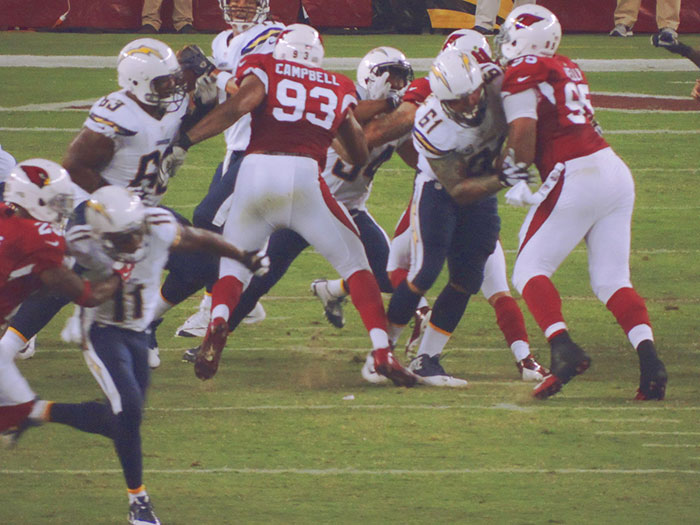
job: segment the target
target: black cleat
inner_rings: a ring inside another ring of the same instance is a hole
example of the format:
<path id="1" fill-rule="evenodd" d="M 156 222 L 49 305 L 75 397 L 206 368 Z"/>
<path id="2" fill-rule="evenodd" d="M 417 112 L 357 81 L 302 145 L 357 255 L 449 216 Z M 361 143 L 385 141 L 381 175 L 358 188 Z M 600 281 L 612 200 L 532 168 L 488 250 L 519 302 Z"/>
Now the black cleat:
<path id="1" fill-rule="evenodd" d="M 591 358 L 575 343 L 571 339 L 567 331 L 556 336 L 550 341 L 551 351 L 551 362 L 550 369 L 552 374 L 555 375 L 562 385 L 568 383 L 572 378 L 585 372 L 590 366 L 591 362 Z"/>
<path id="2" fill-rule="evenodd" d="M 654 400 L 663 400 L 665 396 L 665 391 L 668 378 L 666 370 L 663 363 L 656 354 L 656 350 L 651 340 L 646 340 L 639 344 L 637 349 L 640 361 L 640 384 L 634 399 L 639 401 Z"/>
<path id="3" fill-rule="evenodd" d="M 136 499 L 135 501 L 130 504 L 128 518 L 130 525 L 160 525 L 161 523 L 154 513 L 153 508 L 149 497 L 146 495 Z"/>
<path id="4" fill-rule="evenodd" d="M 196 359 L 196 356 L 199 351 L 199 346 L 187 350 L 183 353 L 182 358 L 182 362 L 190 363 L 194 363 Z"/>

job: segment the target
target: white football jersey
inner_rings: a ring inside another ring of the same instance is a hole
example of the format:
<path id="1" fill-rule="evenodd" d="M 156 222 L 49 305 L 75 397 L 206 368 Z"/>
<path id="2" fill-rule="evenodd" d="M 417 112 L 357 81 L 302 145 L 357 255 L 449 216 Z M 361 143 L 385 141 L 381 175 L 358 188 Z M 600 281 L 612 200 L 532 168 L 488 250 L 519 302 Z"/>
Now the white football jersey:
<path id="1" fill-rule="evenodd" d="M 439 159 L 455 153 L 463 156 L 467 164 L 470 176 L 478 176 L 491 167 L 494 159 L 499 153 L 508 128 L 501 101 L 500 94 L 501 77 L 485 85 L 484 95 L 487 101 L 487 108 L 482 122 L 476 127 L 463 126 L 448 117 L 435 95 L 430 95 L 416 113 L 414 121 L 413 136 L 413 143 L 419 154 L 418 171 L 433 179 L 437 179 L 427 159 Z"/>
<path id="2" fill-rule="evenodd" d="M 146 213 L 147 231 L 143 240 L 144 257 L 136 263 L 129 279 L 114 298 L 94 308 L 95 314 L 94 322 L 116 326 L 135 331 L 145 331 L 153 320 L 161 285 L 161 276 L 169 256 L 169 250 L 178 237 L 179 227 L 173 214 L 163 208 L 147 208 Z M 92 237 L 90 225 L 77 224 L 69 227 L 66 237 L 69 252 L 75 257 L 78 264 L 87 269 L 85 276 L 92 280 L 101 280 L 107 278 L 112 272 L 113 259 L 107 255 L 98 241 Z"/>
<path id="3" fill-rule="evenodd" d="M 237 67 L 242 57 L 252 53 L 263 54 L 269 54 L 273 52 L 278 35 L 285 28 L 284 24 L 273 22 L 265 22 L 255 25 L 234 37 L 233 30 L 227 30 L 218 34 L 212 42 L 213 61 L 218 69 L 229 72 L 235 75 Z M 244 115 L 239 121 L 224 132 L 225 139 L 228 151 L 244 151 L 247 147 L 250 140 L 250 127 L 251 119 L 250 115 Z M 227 96 L 225 92 L 219 91 L 219 102 L 224 101 Z"/>
<path id="4" fill-rule="evenodd" d="M 370 151 L 369 161 L 365 164 L 360 166 L 352 165 L 343 161 L 332 147 L 328 150 L 325 166 L 322 175 L 331 192 L 337 201 L 345 205 L 348 210 L 366 210 L 366 202 L 370 195 L 374 177 L 379 167 L 390 159 L 396 149 L 412 136 L 408 132 L 405 136 L 377 147 Z M 360 86 L 356 84 L 358 98 L 362 99 L 366 91 Z"/>
<path id="5" fill-rule="evenodd" d="M 174 138 L 187 111 L 187 98 L 177 111 L 166 113 L 159 121 L 152 117 L 141 108 L 134 100 L 127 96 L 125 90 L 119 90 L 99 99 L 92 107 L 84 125 L 88 129 L 104 135 L 114 141 L 114 154 L 108 165 L 100 171 L 101 177 L 111 184 L 129 188 L 139 195 L 147 206 L 154 206 L 158 205 L 167 187 L 158 184 L 157 177 L 162 154 Z"/>

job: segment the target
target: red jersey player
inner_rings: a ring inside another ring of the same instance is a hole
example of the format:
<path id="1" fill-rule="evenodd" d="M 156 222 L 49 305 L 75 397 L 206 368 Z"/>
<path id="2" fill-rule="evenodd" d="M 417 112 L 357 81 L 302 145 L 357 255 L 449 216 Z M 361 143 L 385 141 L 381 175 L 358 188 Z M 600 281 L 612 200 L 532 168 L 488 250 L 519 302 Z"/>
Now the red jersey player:
<path id="1" fill-rule="evenodd" d="M 557 16 L 540 5 L 528 4 L 513 10 L 501 28 L 497 42 L 506 71 L 502 89 L 504 107 L 509 126 L 506 154 L 510 161 L 523 168 L 535 163 L 548 190 L 544 200 L 531 208 L 521 229 L 519 253 L 513 270 L 513 281 L 551 345 L 551 374 L 535 387 L 534 396 L 543 399 L 557 393 L 563 385 L 590 366 L 590 357 L 571 340 L 561 310 L 561 297 L 549 278 L 582 239 L 586 242 L 591 286 L 595 294 L 612 313 L 637 351 L 640 364 L 640 382 L 636 400 L 663 399 L 667 377 L 664 365 L 657 356 L 648 314 L 644 301 L 632 287 L 629 268 L 630 228 L 634 202 L 634 182 L 628 167 L 599 134 L 589 97 L 589 87 L 579 66 L 567 57 L 555 54 L 561 38 L 561 29 Z"/>
<path id="2" fill-rule="evenodd" d="M 280 228 L 289 228 L 300 234 L 325 257 L 348 284 L 351 296 L 369 333 L 374 351 L 375 369 L 399 385 L 413 386 L 416 377 L 400 365 L 391 351 L 386 330 L 386 318 L 378 286 L 372 274 L 357 231 L 349 214 L 335 201 L 319 174 L 334 136 L 340 141 L 353 164 L 362 165 L 368 160 L 367 144 L 352 111 L 357 102 L 353 83 L 345 76 L 320 69 L 324 51 L 318 32 L 309 26 L 294 23 L 281 33 L 272 55 L 251 55 L 243 58 L 237 69 L 238 92 L 215 109 L 174 144 L 172 153 L 160 164 L 165 171 L 180 164 L 188 147 L 221 132 L 247 113 L 252 115 L 251 137 L 236 183 L 223 233 L 227 239 L 246 249 L 262 249 L 271 233 Z M 208 379 L 214 375 L 228 334 L 227 320 L 252 274 L 235 260 L 221 259 L 220 278 L 212 290 L 212 320 L 195 362 L 195 372 L 199 378 Z"/>
<path id="3" fill-rule="evenodd" d="M 0 205 L 0 331 L 5 331 L 9 319 L 22 302 L 31 294 L 43 287 L 70 297 L 76 303 L 85 306 L 95 306 L 111 297 L 117 289 L 121 281 L 118 274 L 96 285 L 86 281 L 63 265 L 65 242 L 59 226 L 61 222 L 72 211 L 73 187 L 67 171 L 54 162 L 42 159 L 30 159 L 19 164 L 12 170 L 5 184 L 4 203 Z M 14 352 L 9 348 L 16 348 L 17 344 L 8 344 L 10 339 L 20 337 L 8 329 L 0 341 L 0 432 L 20 423 L 30 414 L 36 397 L 14 363 Z"/>

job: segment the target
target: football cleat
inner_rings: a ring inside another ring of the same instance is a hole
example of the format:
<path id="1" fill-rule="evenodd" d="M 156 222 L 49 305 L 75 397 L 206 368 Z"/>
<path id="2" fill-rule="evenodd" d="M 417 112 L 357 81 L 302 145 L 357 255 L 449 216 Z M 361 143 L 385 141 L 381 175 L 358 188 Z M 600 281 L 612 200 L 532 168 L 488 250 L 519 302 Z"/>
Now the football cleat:
<path id="1" fill-rule="evenodd" d="M 31 358 L 35 355 L 36 349 L 36 335 L 29 339 L 26 345 L 20 350 L 19 350 L 15 356 L 16 359 L 26 360 Z"/>
<path id="2" fill-rule="evenodd" d="M 128 520 L 131 525 L 160 525 L 160 521 L 154 513 L 154 510 L 149 498 L 146 494 L 146 496 L 139 497 L 131 503 L 129 509 Z"/>
<path id="3" fill-rule="evenodd" d="M 529 355 L 515 364 L 519 371 L 523 381 L 542 381 L 546 375 L 550 374 L 549 370 L 537 362 L 532 354 Z"/>
<path id="4" fill-rule="evenodd" d="M 311 284 L 311 292 L 322 302 L 324 309 L 324 313 L 329 323 L 338 328 L 343 328 L 345 323 L 343 309 L 343 305 L 346 300 L 346 297 L 336 297 L 329 292 L 327 279 L 316 279 Z"/>
<path id="5" fill-rule="evenodd" d="M 428 326 L 432 311 L 429 306 L 424 306 L 416 309 L 414 316 L 412 333 L 407 341 L 405 349 L 405 354 L 407 358 L 413 358 L 416 356 L 420 341 L 423 334 Z"/>
<path id="6" fill-rule="evenodd" d="M 185 321 L 175 332 L 176 337 L 204 337 L 206 333 L 208 325 L 210 321 L 211 299 L 210 295 L 205 294 L 198 308 L 198 311 L 185 320 Z"/>
<path id="7" fill-rule="evenodd" d="M 159 355 L 159 348 L 158 343 L 156 337 L 156 333 L 158 326 L 163 322 L 163 318 L 156 320 L 149 325 L 148 332 L 149 339 L 148 358 L 148 362 L 149 368 L 154 369 L 158 368 L 161 363 Z"/>
<path id="8" fill-rule="evenodd" d="M 17 446 L 18 441 L 25 431 L 26 431 L 30 428 L 41 426 L 43 422 L 41 419 L 28 416 L 17 425 L 10 428 L 0 433 L 0 442 L 4 448 L 11 449 Z M 36 399 L 32 407 L 36 408 L 38 403 L 42 403 L 45 407 L 47 402 Z"/>
<path id="9" fill-rule="evenodd" d="M 257 302 L 253 309 L 247 315 L 242 321 L 245 324 L 255 324 L 263 321 L 266 317 L 266 312 L 260 302 Z"/>
<path id="10" fill-rule="evenodd" d="M 190 363 L 194 363 L 196 359 L 197 354 L 200 350 L 200 346 L 196 346 L 198 347 L 191 348 L 187 350 L 183 353 L 182 358 L 181 357 L 182 362 Z"/>
<path id="11" fill-rule="evenodd" d="M 225 346 L 228 335 L 228 324 L 226 320 L 220 317 L 216 317 L 210 324 L 205 337 L 195 359 L 195 374 L 199 379 L 206 380 L 211 379 L 217 372 L 222 351 Z"/>
<path id="12" fill-rule="evenodd" d="M 663 400 L 665 396 L 665 391 L 668 378 L 666 370 L 662 361 L 658 359 L 649 365 L 645 366 L 640 373 L 640 385 L 637 391 L 634 399 L 639 401 L 656 400 Z"/>
<path id="13" fill-rule="evenodd" d="M 591 359 L 578 345 L 573 342 L 566 331 L 554 337 L 550 342 L 551 348 L 551 373 L 555 375 L 562 384 L 566 384 L 574 377 L 583 373 L 590 367 Z"/>
<path id="14" fill-rule="evenodd" d="M 430 356 L 426 354 L 422 354 L 414 358 L 409 365 L 409 370 L 418 376 L 418 382 L 426 385 L 440 387 L 463 388 L 468 386 L 468 381 L 463 379 L 456 378 L 447 374 L 439 361 L 440 355 Z"/>
<path id="15" fill-rule="evenodd" d="M 551 374 L 546 375 L 540 383 L 533 388 L 533 395 L 535 398 L 543 400 L 554 395 L 560 391 L 562 387 L 562 383 L 555 375 L 550 373 Z"/>
<path id="16" fill-rule="evenodd" d="M 373 350 L 372 355 L 374 363 L 374 370 L 378 373 L 388 378 L 397 386 L 402 386 L 411 387 L 415 385 L 417 381 L 416 377 L 412 372 L 401 365 L 389 347 Z"/>
<path id="17" fill-rule="evenodd" d="M 379 384 L 387 382 L 388 378 L 384 376 L 377 373 L 374 367 L 374 358 L 371 351 L 367 356 L 366 360 L 361 371 L 362 377 L 367 381 L 374 384 Z"/>

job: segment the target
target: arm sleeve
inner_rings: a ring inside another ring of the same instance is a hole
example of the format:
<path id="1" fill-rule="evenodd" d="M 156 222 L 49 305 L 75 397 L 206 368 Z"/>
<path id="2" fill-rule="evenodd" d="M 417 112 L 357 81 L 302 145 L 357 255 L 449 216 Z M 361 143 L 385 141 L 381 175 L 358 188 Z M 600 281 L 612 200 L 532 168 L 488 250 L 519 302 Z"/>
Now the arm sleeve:
<path id="1" fill-rule="evenodd" d="M 538 96 L 535 87 L 530 89 L 513 94 L 504 94 L 503 101 L 504 112 L 508 123 L 522 117 L 531 118 L 537 120 L 537 110 Z"/>

